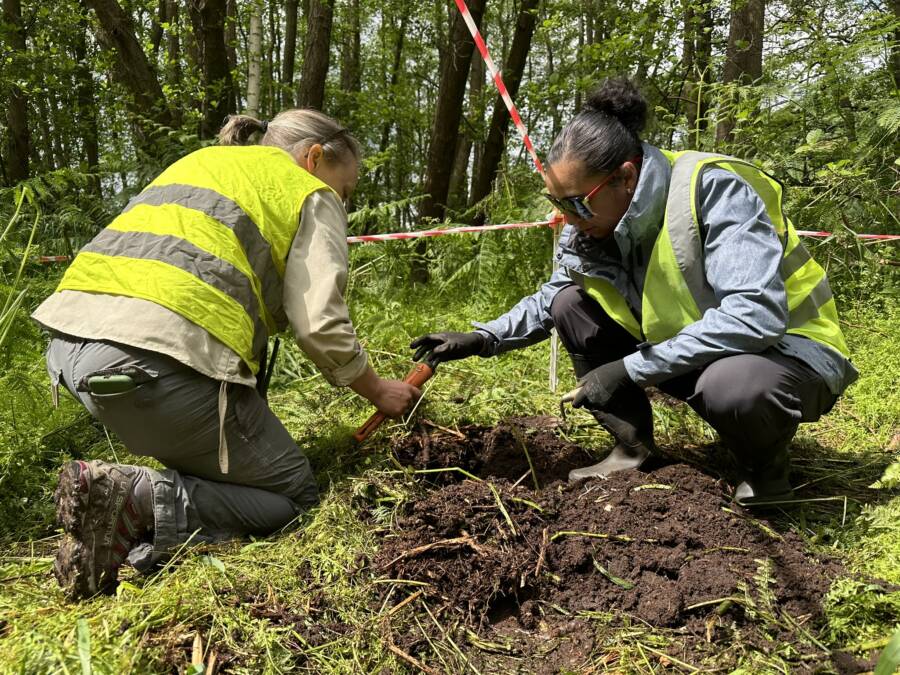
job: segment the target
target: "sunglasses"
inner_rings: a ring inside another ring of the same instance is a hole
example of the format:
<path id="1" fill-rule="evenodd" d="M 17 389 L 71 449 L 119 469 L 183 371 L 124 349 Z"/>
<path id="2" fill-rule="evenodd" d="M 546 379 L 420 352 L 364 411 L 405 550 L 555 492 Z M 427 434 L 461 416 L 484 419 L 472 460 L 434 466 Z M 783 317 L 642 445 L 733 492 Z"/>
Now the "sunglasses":
<path id="1" fill-rule="evenodd" d="M 611 181 L 616 174 L 615 169 L 589 192 L 582 196 L 569 196 L 557 198 L 546 192 L 543 193 L 544 197 L 557 209 L 562 212 L 584 220 L 588 220 L 596 216 L 589 206 L 590 200 L 605 186 Z M 640 166 L 642 156 L 636 156 L 626 161 Z"/>

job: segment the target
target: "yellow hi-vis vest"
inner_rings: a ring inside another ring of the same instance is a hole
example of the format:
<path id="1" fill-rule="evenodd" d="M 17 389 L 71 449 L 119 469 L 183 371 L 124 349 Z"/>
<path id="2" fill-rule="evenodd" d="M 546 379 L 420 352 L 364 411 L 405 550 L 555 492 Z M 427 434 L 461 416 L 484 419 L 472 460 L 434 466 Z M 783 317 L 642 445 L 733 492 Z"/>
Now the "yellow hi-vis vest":
<path id="1" fill-rule="evenodd" d="M 646 274 L 642 299 L 642 319 L 639 323 L 621 294 L 606 280 L 584 277 L 584 288 L 603 308 L 607 314 L 637 339 L 656 345 L 670 338 L 687 326 L 699 320 L 708 309 L 717 307 L 719 303 L 706 278 L 703 261 L 703 246 L 698 218 L 700 176 L 707 167 L 715 167 L 733 172 L 745 180 L 760 196 L 783 247 L 781 274 L 785 284 L 789 314 L 787 333 L 802 335 L 830 347 L 848 357 L 848 349 L 839 325 L 834 299 L 824 270 L 812 258 L 799 239 L 793 225 L 782 211 L 782 186 L 777 180 L 750 163 L 727 156 L 690 151 L 677 153 L 662 151 L 673 165 L 663 225 L 656 239 Z"/>
<path id="2" fill-rule="evenodd" d="M 282 303 L 284 271 L 289 250 L 299 228 L 302 205 L 309 193 L 330 187 L 297 165 L 288 153 L 279 148 L 259 146 L 213 146 L 193 152 L 170 166 L 127 205 L 123 212 L 82 249 L 64 275 L 57 289 L 126 296 L 152 301 L 199 325 L 232 350 L 256 373 L 268 335 L 284 328 L 287 322 Z"/>

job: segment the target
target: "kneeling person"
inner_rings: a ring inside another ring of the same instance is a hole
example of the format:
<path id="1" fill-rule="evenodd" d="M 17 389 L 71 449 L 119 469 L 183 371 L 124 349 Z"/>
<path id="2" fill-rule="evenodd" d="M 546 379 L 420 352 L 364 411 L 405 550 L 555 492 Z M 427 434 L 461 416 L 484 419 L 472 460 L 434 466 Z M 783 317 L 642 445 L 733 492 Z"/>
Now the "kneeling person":
<path id="1" fill-rule="evenodd" d="M 345 202 L 358 179 L 359 145 L 346 129 L 316 110 L 287 110 L 266 123 L 244 116 L 232 116 L 220 133 L 220 145 L 199 150 L 174 163 L 129 203 L 124 212 L 80 251 L 55 291 L 33 315 L 52 334 L 46 361 L 54 388 L 63 385 L 134 454 L 156 457 L 167 470 L 92 461 L 73 461 L 63 469 L 56 495 L 58 521 L 66 532 L 55 563 L 56 578 L 73 595 L 85 596 L 115 587 L 118 569 L 126 559 L 140 569 L 149 567 L 185 541 L 211 541 L 276 531 L 317 501 L 317 488 L 308 460 L 256 389 L 269 336 L 290 326 L 300 347 L 333 386 L 349 386 L 390 417 L 403 414 L 421 394 L 414 386 L 377 377 L 358 341 L 343 298 L 348 266 Z M 247 144 L 257 134 L 259 145 Z"/>

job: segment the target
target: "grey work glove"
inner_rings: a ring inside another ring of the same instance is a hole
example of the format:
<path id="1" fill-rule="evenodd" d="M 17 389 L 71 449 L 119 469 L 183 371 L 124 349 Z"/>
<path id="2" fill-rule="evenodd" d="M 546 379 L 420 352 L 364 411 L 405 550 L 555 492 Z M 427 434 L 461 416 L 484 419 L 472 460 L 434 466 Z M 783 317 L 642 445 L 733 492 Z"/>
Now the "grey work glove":
<path id="1" fill-rule="evenodd" d="M 584 407 L 594 410 L 601 410 L 607 407 L 612 400 L 622 388 L 632 383 L 626 369 L 622 358 L 589 371 L 580 381 L 578 387 L 563 396 L 562 403 L 571 402 L 574 408 Z"/>
<path id="2" fill-rule="evenodd" d="M 410 348 L 416 350 L 413 359 L 417 361 L 421 359 L 430 352 L 433 356 L 441 361 L 448 361 L 460 359 L 482 354 L 487 344 L 487 339 L 483 334 L 475 332 L 464 333 L 460 332 L 445 332 L 428 334 L 419 337 L 410 343 Z"/>

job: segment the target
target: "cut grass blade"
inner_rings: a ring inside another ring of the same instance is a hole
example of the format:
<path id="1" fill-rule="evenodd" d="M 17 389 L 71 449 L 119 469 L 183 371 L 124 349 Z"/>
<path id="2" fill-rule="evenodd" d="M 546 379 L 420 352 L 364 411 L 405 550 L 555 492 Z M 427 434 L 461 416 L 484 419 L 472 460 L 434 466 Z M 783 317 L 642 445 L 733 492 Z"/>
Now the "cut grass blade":
<path id="1" fill-rule="evenodd" d="M 77 620 L 77 646 L 82 675 L 92 675 L 91 646 L 90 630 L 86 619 L 82 618 Z"/>
<path id="2" fill-rule="evenodd" d="M 598 571 L 613 583 L 618 586 L 626 590 L 634 588 L 636 584 L 632 582 L 614 575 L 599 563 L 596 559 L 592 559 L 593 565 L 597 571 Z"/>

